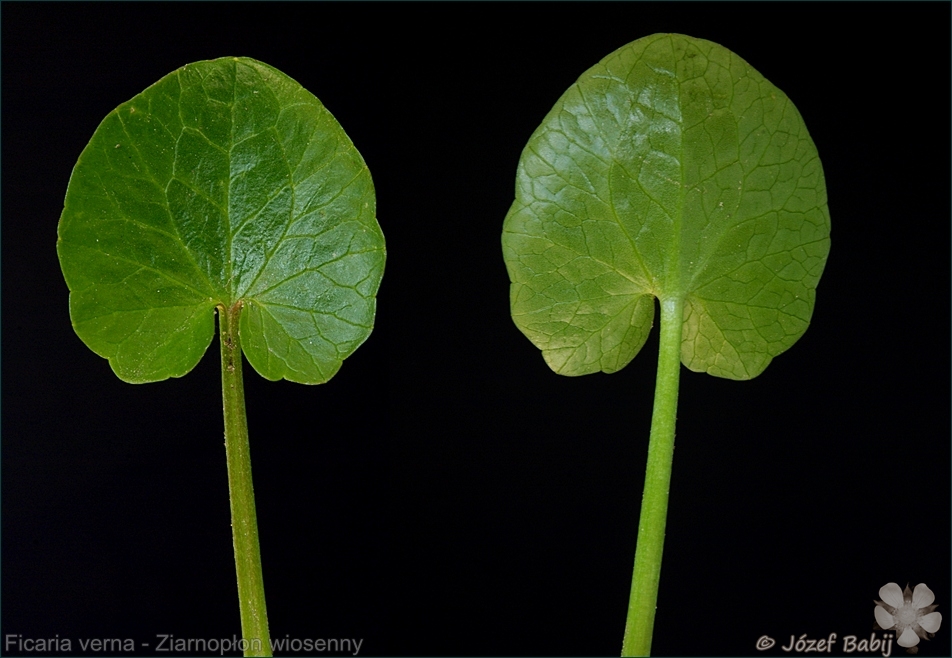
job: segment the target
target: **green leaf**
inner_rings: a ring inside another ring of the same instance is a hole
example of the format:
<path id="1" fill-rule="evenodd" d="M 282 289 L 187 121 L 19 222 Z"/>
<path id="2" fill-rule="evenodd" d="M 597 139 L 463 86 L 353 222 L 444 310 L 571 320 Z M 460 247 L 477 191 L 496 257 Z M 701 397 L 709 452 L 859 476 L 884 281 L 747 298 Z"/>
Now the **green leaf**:
<path id="1" fill-rule="evenodd" d="M 377 222 L 374 190 L 368 167 L 338 122 L 313 95 L 278 70 L 248 58 L 224 58 L 185 65 L 110 113 L 99 126 L 72 173 L 59 226 L 58 255 L 70 293 L 70 313 L 76 333 L 96 353 L 108 359 L 117 376 L 128 382 L 147 382 L 185 375 L 196 365 L 212 340 L 215 308 L 241 305 L 239 340 L 249 361 L 263 377 L 307 383 L 325 383 L 371 332 L 385 257 L 384 239 Z"/>
<path id="2" fill-rule="evenodd" d="M 643 347 L 652 322 L 655 298 L 684 300 L 681 360 L 690 369 L 732 379 L 754 378 L 804 333 L 812 316 L 816 287 L 828 256 L 830 224 L 822 166 L 803 120 L 790 100 L 741 58 L 713 42 L 674 34 L 658 34 L 627 44 L 590 69 L 562 96 L 530 139 L 519 162 L 515 200 L 505 221 L 502 243 L 510 278 L 512 315 L 519 328 L 540 348 L 552 370 L 567 375 L 618 371 Z"/>

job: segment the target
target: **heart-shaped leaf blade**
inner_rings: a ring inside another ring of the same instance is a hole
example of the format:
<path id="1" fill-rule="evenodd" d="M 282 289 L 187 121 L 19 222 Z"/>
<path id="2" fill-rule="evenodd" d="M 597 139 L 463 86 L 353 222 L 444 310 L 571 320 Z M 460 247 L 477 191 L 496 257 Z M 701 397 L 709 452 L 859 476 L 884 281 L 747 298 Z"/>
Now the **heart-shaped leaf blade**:
<path id="1" fill-rule="evenodd" d="M 690 369 L 733 379 L 754 378 L 804 333 L 812 316 L 816 287 L 828 256 L 830 224 L 824 178 L 817 151 L 798 112 L 789 99 L 736 54 L 711 42 L 672 33 L 643 38 L 620 48 L 589 70 L 563 95 L 532 136 L 519 162 L 515 200 L 505 220 L 502 242 L 510 278 L 512 315 L 518 327 L 540 348 L 552 369 L 566 375 L 618 371 L 642 348 L 653 320 L 654 297 L 684 299 L 682 362 Z"/>
<path id="2" fill-rule="evenodd" d="M 242 305 L 239 330 L 244 354 L 262 377 L 308 383 L 325 383 L 371 332 L 385 257 L 384 239 L 377 222 L 374 190 L 368 167 L 338 122 L 310 92 L 276 69 L 248 58 L 225 58 L 183 66 L 109 114 L 96 131 L 73 170 L 59 226 L 58 254 L 70 292 L 70 313 L 76 332 L 93 351 L 108 359 L 117 376 L 128 382 L 147 382 L 185 375 L 197 364 L 214 335 L 214 308 Z"/>

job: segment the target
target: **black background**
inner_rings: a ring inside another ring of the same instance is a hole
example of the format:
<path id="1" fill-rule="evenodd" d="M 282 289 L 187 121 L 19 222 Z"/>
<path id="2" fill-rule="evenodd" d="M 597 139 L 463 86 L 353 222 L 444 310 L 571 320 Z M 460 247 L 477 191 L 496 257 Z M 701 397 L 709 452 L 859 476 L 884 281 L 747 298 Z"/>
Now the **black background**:
<path id="1" fill-rule="evenodd" d="M 521 150 L 547 111 L 582 72 L 625 43 L 656 32 L 679 32 L 716 41 L 739 54 L 790 96 L 805 118 L 825 166 L 832 223 L 832 248 L 810 330 L 753 382 L 733 382 L 682 371 L 676 454 L 654 647 L 656 655 L 778 655 L 791 636 L 870 635 L 878 589 L 888 582 L 929 584 L 946 619 L 934 641 L 920 643 L 920 656 L 950 655 L 950 65 L 949 4 L 363 4 L 2 4 L 2 633 L 34 638 L 127 638 L 154 645 L 156 634 L 215 639 L 240 633 L 228 507 L 216 345 L 186 378 L 139 386 L 122 383 L 73 333 L 55 251 L 56 227 L 72 165 L 106 113 L 185 63 L 229 55 L 251 56 L 279 68 L 319 97 L 342 124 L 371 168 L 389 251 L 374 333 L 330 383 L 317 387 L 267 382 L 246 367 L 247 396 L 264 572 L 273 638 L 363 638 L 362 655 L 618 655 L 624 625 L 651 412 L 658 334 L 620 374 L 565 378 L 554 375 L 508 317 L 508 280 L 498 244 Z M 777 647 L 759 654 L 754 645 L 761 634 L 777 638 Z"/>

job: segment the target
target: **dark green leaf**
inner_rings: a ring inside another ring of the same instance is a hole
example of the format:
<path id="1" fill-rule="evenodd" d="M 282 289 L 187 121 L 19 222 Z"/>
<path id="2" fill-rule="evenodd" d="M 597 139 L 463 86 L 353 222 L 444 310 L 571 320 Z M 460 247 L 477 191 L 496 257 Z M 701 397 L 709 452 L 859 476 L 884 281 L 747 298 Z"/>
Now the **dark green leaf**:
<path id="1" fill-rule="evenodd" d="M 515 323 L 541 350 L 552 369 L 566 375 L 619 371 L 636 355 L 646 340 L 654 312 L 653 298 L 683 297 L 685 304 L 681 358 L 690 369 L 733 379 L 752 379 L 805 332 L 812 315 L 816 288 L 828 255 L 830 226 L 824 177 L 817 151 L 796 108 L 788 98 L 737 55 L 714 43 L 680 35 L 660 34 L 640 39 L 616 51 L 588 71 L 565 93 L 532 136 L 519 162 L 515 200 L 504 224 L 503 250 L 512 283 L 511 304 Z"/>
<path id="2" fill-rule="evenodd" d="M 307 383 L 325 383 L 372 331 L 375 301 L 385 262 L 384 239 L 375 217 L 375 194 L 368 167 L 338 122 L 313 95 L 276 69 L 247 58 L 225 58 L 183 66 L 109 114 L 97 129 L 73 170 L 59 227 L 58 253 L 70 293 L 70 314 L 77 333 L 94 352 L 107 358 L 120 379 L 144 383 L 184 375 L 196 365 L 213 337 L 215 307 L 242 304 L 239 333 L 247 359 L 263 377 Z"/>

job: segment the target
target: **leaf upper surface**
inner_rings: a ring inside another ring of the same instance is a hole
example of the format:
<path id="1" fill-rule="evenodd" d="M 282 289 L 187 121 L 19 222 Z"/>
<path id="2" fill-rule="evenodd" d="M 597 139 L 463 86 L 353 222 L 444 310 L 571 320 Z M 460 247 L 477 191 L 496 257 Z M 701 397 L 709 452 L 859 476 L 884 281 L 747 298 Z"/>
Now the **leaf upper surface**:
<path id="1" fill-rule="evenodd" d="M 511 308 L 515 324 L 541 349 L 549 366 L 567 376 L 623 368 L 643 346 L 652 323 L 655 298 L 684 298 L 681 361 L 690 369 L 733 379 L 752 379 L 804 333 L 812 316 L 816 287 L 828 256 L 830 224 L 823 171 L 813 142 L 793 102 L 737 55 L 712 42 L 675 34 L 658 34 L 631 42 L 599 62 L 566 91 L 528 141 L 517 170 L 516 197 L 504 223 L 502 246 L 511 281 Z"/>
<path id="2" fill-rule="evenodd" d="M 249 58 L 224 58 L 185 65 L 108 114 L 73 168 L 59 228 L 57 250 L 70 293 L 70 315 L 78 335 L 96 353 L 108 359 L 117 376 L 129 382 L 149 382 L 184 375 L 197 364 L 214 336 L 214 308 L 242 304 L 239 329 L 243 352 L 263 377 L 307 383 L 325 383 L 371 332 L 385 257 L 384 239 L 377 222 L 374 189 L 368 167 L 338 122 L 312 94 L 278 70 Z"/>

